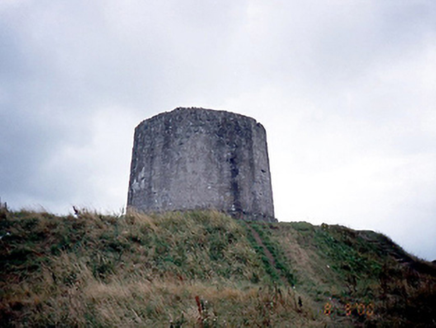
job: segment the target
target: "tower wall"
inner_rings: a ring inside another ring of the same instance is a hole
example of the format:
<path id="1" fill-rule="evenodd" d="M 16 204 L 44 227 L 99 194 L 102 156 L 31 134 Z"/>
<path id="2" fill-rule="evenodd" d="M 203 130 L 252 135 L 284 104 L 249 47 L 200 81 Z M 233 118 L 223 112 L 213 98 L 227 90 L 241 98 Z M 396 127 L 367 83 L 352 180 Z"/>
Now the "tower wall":
<path id="1" fill-rule="evenodd" d="M 178 108 L 172 111 L 160 114 L 142 122 L 136 127 L 135 132 L 128 197 L 128 207 L 133 207 L 141 211 L 150 212 L 196 209 L 217 209 L 238 218 L 254 220 L 275 221 L 268 154 L 267 149 L 266 132 L 262 125 L 251 118 L 241 115 L 228 112 L 193 108 Z"/>

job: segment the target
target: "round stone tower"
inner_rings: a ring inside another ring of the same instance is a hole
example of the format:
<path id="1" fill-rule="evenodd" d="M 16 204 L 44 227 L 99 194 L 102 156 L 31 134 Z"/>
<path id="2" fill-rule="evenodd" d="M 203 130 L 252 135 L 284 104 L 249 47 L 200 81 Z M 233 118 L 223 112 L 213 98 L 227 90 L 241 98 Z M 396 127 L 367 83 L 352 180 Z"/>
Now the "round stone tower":
<path id="1" fill-rule="evenodd" d="M 135 130 L 127 205 L 141 211 L 150 212 L 197 209 L 216 209 L 241 219 L 275 222 L 268 154 L 267 149 L 266 132 L 262 125 L 251 118 L 234 113 L 198 108 L 178 108 L 170 112 L 162 113 L 140 123 Z"/>

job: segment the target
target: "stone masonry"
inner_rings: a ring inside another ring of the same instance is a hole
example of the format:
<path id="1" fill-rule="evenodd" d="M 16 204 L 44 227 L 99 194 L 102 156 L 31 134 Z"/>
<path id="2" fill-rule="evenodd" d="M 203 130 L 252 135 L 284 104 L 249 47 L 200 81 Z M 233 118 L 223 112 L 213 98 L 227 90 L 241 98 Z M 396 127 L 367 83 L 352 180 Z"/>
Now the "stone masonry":
<path id="1" fill-rule="evenodd" d="M 170 112 L 162 113 L 140 123 L 135 130 L 127 205 L 141 211 L 148 212 L 199 209 L 216 209 L 241 219 L 275 222 L 268 154 L 267 149 L 266 132 L 262 125 L 251 118 L 230 112 L 196 108 L 178 108 Z"/>

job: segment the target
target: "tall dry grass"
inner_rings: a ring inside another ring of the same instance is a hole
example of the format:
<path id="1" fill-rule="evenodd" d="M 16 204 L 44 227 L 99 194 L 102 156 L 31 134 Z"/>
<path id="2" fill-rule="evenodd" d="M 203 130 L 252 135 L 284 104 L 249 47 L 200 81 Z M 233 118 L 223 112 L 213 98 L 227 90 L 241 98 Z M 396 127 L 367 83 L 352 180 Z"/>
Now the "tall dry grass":
<path id="1" fill-rule="evenodd" d="M 130 211 L 121 215 L 104 215 L 82 208 L 73 215 L 60 217 L 44 212 L 1 210 L 0 216 L 0 326 L 9 327 L 239 327 L 351 326 L 431 324 L 436 292 L 434 277 L 428 263 L 415 261 L 416 269 L 409 264 L 401 263 L 384 251 L 390 244 L 376 234 L 363 234 L 332 226 L 315 227 L 306 223 L 266 225 L 257 228 L 262 234 L 264 243 L 276 253 L 275 259 L 294 271 L 296 278 L 295 289 L 281 281 L 272 284 L 261 258 L 252 245 L 245 225 L 218 212 L 208 211 L 177 212 L 147 215 Z M 335 310 L 330 317 L 322 312 L 326 301 L 339 307 L 351 302 L 374 302 L 375 312 L 371 318 L 360 316 L 355 311 L 349 316 Z M 404 256 L 396 248 L 390 248 L 398 256 Z M 356 271 L 363 266 L 367 266 L 360 272 Z"/>
<path id="2" fill-rule="evenodd" d="M 308 299 L 303 306 L 298 305 L 298 295 L 288 287 L 271 286 L 261 279 L 266 276 L 262 263 L 248 241 L 245 228 L 231 218 L 214 211 L 173 212 L 164 214 L 147 215 L 130 211 L 124 215 L 103 216 L 93 211 L 80 209 L 73 215 L 59 217 L 43 212 L 22 211 L 8 214 L 1 221 L 1 233 L 10 234 L 1 240 L 1 293 L 0 318 L 3 326 L 86 327 L 168 327 L 172 326 L 223 327 L 275 325 L 279 326 L 288 322 L 312 322 L 314 315 Z"/>

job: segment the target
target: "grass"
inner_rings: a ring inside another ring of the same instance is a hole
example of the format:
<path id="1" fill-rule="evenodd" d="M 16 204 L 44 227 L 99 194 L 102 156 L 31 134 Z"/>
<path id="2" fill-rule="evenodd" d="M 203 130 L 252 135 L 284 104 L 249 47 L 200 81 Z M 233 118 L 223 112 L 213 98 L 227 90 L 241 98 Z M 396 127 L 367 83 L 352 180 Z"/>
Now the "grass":
<path id="1" fill-rule="evenodd" d="M 271 229 L 267 229 L 276 226 L 270 223 L 270 224 L 254 223 L 256 224 L 251 224 L 252 228 L 256 231 L 262 240 L 263 243 L 273 257 L 275 265 L 275 270 L 270 267 L 270 272 L 274 272 L 274 276 L 278 279 L 276 272 L 280 275 L 292 286 L 294 286 L 296 282 L 296 279 L 290 267 L 290 261 L 285 256 L 280 246 L 277 241 L 272 239 L 271 233 Z M 271 263 L 267 263 L 266 266 L 269 267 Z M 265 260 L 263 256 L 263 261 L 265 264 Z"/>
<path id="2" fill-rule="evenodd" d="M 76 214 L 60 217 L 44 212 L 12 211 L 2 208 L 0 214 L 0 321 L 2 327 L 224 327 L 238 327 L 349 326 L 430 325 L 434 323 L 435 311 L 431 305 L 436 302 L 434 267 L 406 253 L 384 236 L 369 232 L 358 232 L 339 226 L 313 226 L 307 223 L 249 224 L 262 239 L 262 245 L 258 244 L 245 224 L 215 211 L 172 212 L 159 215 L 148 215 L 132 212 L 121 215 L 104 215 L 83 209 Z M 374 305 L 374 315 L 362 316 L 355 305 L 348 317 L 344 311 L 346 304 Z M 326 303 L 331 305 L 331 314 L 324 314 Z M 266 250 L 272 255 L 275 264 L 265 255 Z"/>
<path id="3" fill-rule="evenodd" d="M 368 326 L 432 326 L 436 324 L 436 311 L 430 308 L 436 298 L 436 274 L 434 265 L 408 254 L 384 235 L 368 231 L 356 231 L 337 225 L 327 225 L 315 226 L 305 222 L 279 223 L 279 229 L 271 229 L 289 259 L 300 263 L 296 268 L 299 284 L 322 310 L 327 305 L 332 308 L 332 313 L 338 318 L 348 317 L 353 320 L 353 324 Z M 371 307 L 374 311 L 369 315 L 362 314 L 363 307 Z"/>

